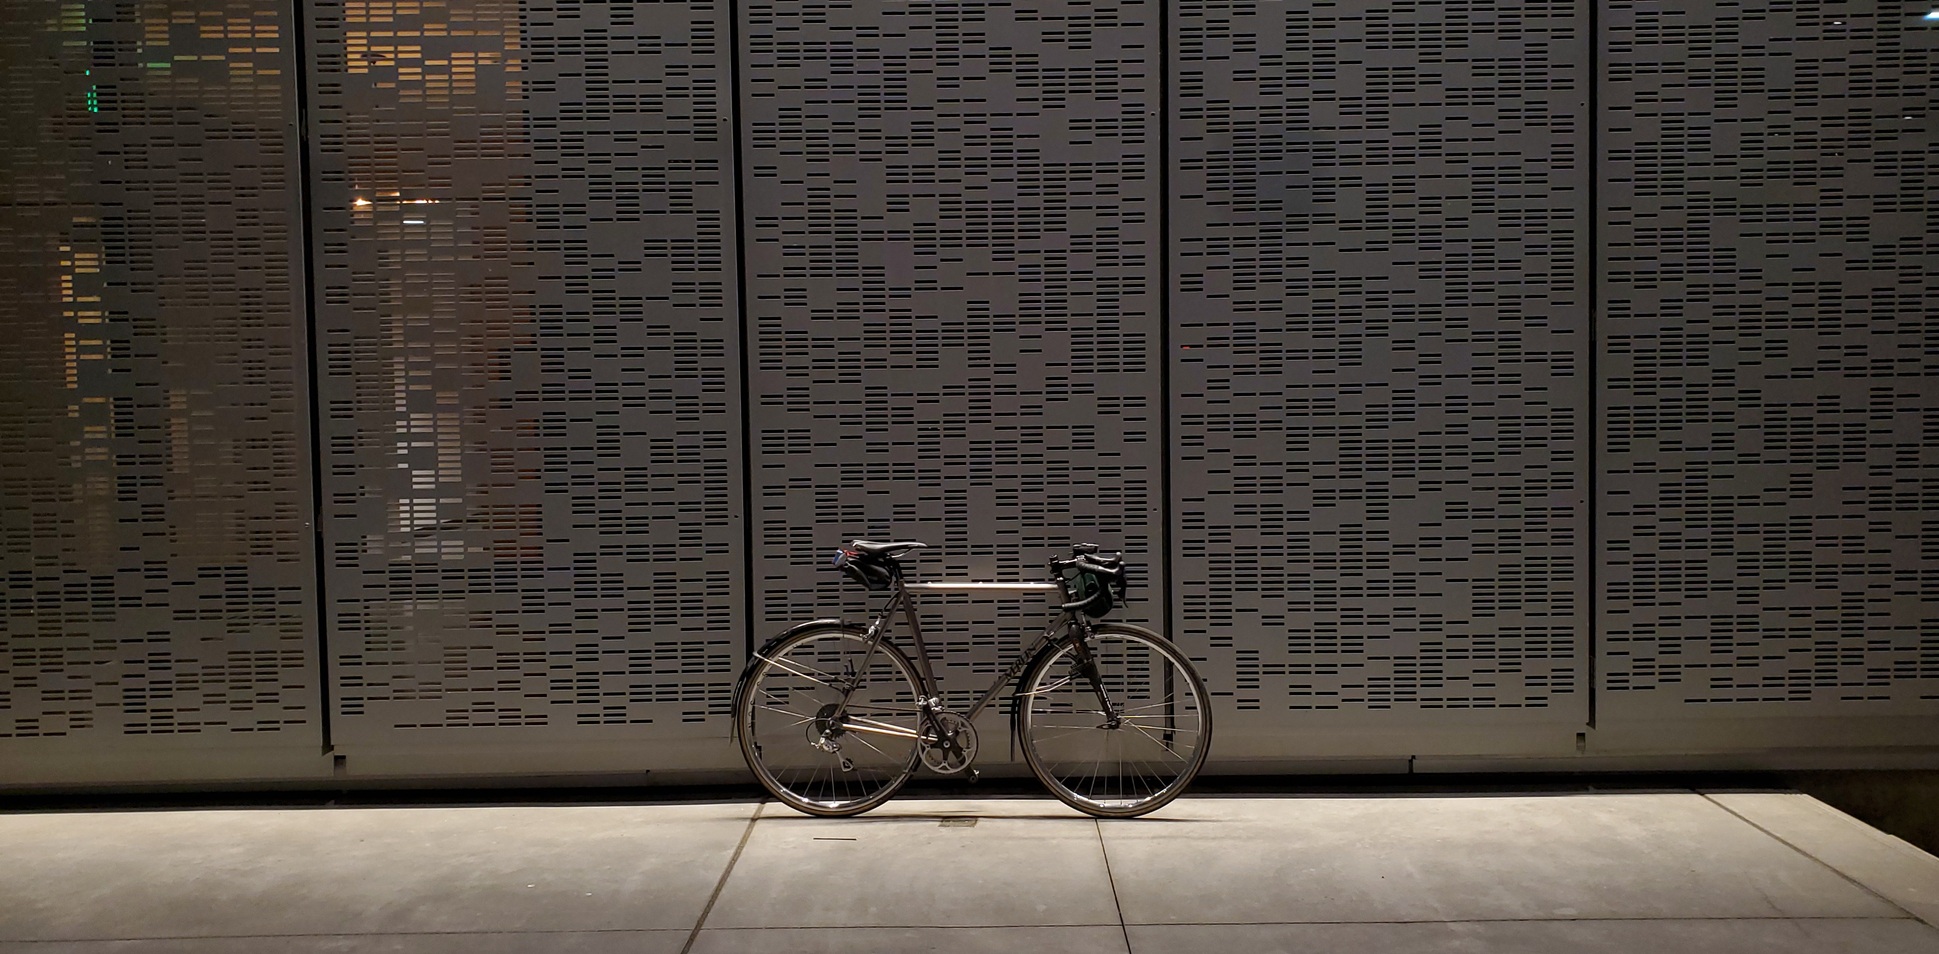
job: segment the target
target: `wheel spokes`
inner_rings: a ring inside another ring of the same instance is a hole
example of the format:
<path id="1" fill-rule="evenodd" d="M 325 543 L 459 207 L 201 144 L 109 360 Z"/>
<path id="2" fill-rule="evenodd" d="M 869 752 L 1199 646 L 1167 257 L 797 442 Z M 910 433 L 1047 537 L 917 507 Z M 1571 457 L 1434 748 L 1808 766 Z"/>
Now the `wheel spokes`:
<path id="1" fill-rule="evenodd" d="M 750 766 L 776 796 L 798 808 L 820 814 L 845 814 L 871 807 L 899 787 L 915 765 L 919 711 L 913 671 L 901 653 L 886 645 L 871 650 L 870 641 L 857 632 L 833 629 L 811 633 L 760 656 L 739 717 Z"/>
<path id="2" fill-rule="evenodd" d="M 1183 662 L 1168 648 L 1128 633 L 1100 628 L 1088 644 L 1095 669 L 1088 673 L 1076 659 L 1077 647 L 1070 643 L 1034 672 L 1019 704 L 1026 706 L 1026 753 L 1052 790 L 1076 807 L 1098 814 L 1137 814 L 1174 796 L 1196 771 L 1203 750 L 1204 692 Z"/>

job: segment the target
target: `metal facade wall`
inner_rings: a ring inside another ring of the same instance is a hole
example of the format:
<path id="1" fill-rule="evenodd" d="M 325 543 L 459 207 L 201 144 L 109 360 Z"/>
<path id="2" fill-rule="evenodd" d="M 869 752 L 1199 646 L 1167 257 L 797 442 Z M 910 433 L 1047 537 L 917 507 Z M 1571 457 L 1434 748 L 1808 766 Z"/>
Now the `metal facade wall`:
<path id="1" fill-rule="evenodd" d="M 1704 4 L 1669 7 L 1618 0 L 1609 4 L 1604 29 L 1603 142 L 1602 404 L 1601 709 L 1612 721 L 1939 715 L 1939 262 L 1939 127 L 1932 94 L 1939 85 L 1939 22 L 1922 17 L 1930 7 L 1829 5 L 1754 11 Z M 1900 740 L 1930 742 L 1930 723 Z"/>
<path id="2" fill-rule="evenodd" d="M 728 27 L 724 2 L 593 4 L 532 0 L 313 0 L 311 99 L 329 631 L 335 739 L 349 758 L 377 746 L 446 748 L 478 742 L 634 741 L 726 736 L 730 686 L 743 657 L 741 429 Z"/>
<path id="3" fill-rule="evenodd" d="M 1939 221 L 1930 184 L 1939 176 L 1939 23 L 1917 8 L 1658 8 L 1630 0 L 1317 5 L 1236 0 L 879 0 L 595 3 L 564 0 L 18 0 L 0 10 L 0 774 L 0 782 L 46 781 L 63 759 L 117 766 L 154 752 L 230 759 L 228 774 L 302 775 L 332 740 L 353 773 L 421 771 L 416 755 L 470 748 L 501 773 L 613 767 L 573 745 L 607 746 L 646 768 L 734 765 L 726 708 L 746 647 L 819 610 L 861 616 L 870 606 L 824 564 L 853 537 L 923 538 L 918 578 L 1040 579 L 1044 559 L 1078 539 L 1126 550 L 1143 569 L 1123 619 L 1165 624 L 1202 666 L 1221 708 L 1216 758 L 1716 752 L 1847 744 L 1927 746 L 1939 707 Z M 925 621 L 957 703 L 1044 614 L 1042 601 L 948 598 Z M 299 172 L 297 57 L 308 57 L 309 181 Z M 307 339 L 302 204 L 308 198 L 316 340 Z M 984 722 L 984 762 L 1001 760 L 1001 720 Z M 314 359 L 320 434 L 307 424 Z"/>
<path id="4" fill-rule="evenodd" d="M 44 757 L 96 756 L 103 764 L 167 750 L 320 749 L 311 500 L 292 23 L 284 3 L 251 0 L 200 5 L 19 0 L 0 7 L 0 275 L 0 764 L 0 781 L 39 771 Z"/>
<path id="5" fill-rule="evenodd" d="M 753 0 L 743 4 L 743 144 L 758 640 L 818 608 L 861 614 L 863 602 L 825 566 L 835 546 L 852 538 L 919 538 L 935 548 L 911 561 L 918 579 L 1044 579 L 1046 559 L 1085 539 L 1128 552 L 1142 568 L 1128 619 L 1163 618 L 1158 152 L 1159 7 L 1139 0 L 962 3 L 847 0 L 811 5 Z M 925 623 L 953 697 L 989 684 L 1001 651 L 1045 618 L 1042 597 L 1013 601 L 957 599 Z"/>
<path id="6" fill-rule="evenodd" d="M 1178 548 L 1173 597 L 1179 635 L 1209 655 L 1206 678 L 1225 703 L 1221 734 L 1266 736 L 1281 756 L 1320 752 L 1308 731 L 1397 729 L 1389 742 L 1365 736 L 1335 754 L 1408 754 L 1444 746 L 1502 752 L 1518 744 L 1487 735 L 1449 742 L 1434 732 L 1476 726 L 1552 726 L 1546 745 L 1569 744 L 1586 721 L 1587 388 L 1587 11 L 1580 2 L 1481 2 L 1433 9 L 1361 3 L 1324 5 L 1185 0 L 1177 6 L 1171 112 L 1173 523 Z"/>

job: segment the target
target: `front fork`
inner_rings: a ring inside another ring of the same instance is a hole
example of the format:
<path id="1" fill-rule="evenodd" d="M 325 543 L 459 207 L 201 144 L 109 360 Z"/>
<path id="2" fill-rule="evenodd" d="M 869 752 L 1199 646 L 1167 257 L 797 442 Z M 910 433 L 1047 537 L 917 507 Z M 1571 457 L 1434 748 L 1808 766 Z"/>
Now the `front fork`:
<path id="1" fill-rule="evenodd" d="M 1092 630 L 1087 620 L 1080 615 L 1074 620 L 1074 653 L 1077 658 L 1077 671 L 1090 685 L 1098 698 L 1100 709 L 1106 720 L 1102 728 L 1115 730 L 1122 726 L 1122 715 L 1105 691 L 1096 658 L 1092 653 L 1090 644 Z"/>

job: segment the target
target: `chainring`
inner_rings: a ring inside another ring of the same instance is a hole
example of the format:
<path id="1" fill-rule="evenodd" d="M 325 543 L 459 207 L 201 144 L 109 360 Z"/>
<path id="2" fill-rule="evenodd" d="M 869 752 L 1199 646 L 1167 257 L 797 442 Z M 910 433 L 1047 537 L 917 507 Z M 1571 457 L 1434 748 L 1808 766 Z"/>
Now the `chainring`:
<path id="1" fill-rule="evenodd" d="M 934 711 L 934 724 L 923 729 L 921 757 L 925 766 L 940 774 L 957 774 L 969 768 L 977 752 L 977 734 L 971 722 L 960 714 L 946 711 Z"/>

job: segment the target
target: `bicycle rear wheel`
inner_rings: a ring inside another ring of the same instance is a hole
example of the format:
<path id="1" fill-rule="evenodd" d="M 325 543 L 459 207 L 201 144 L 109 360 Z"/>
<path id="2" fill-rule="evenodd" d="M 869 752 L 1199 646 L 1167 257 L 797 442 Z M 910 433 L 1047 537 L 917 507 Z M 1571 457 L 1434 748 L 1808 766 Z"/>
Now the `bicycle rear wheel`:
<path id="1" fill-rule="evenodd" d="M 903 652 L 885 641 L 871 655 L 867 636 L 859 629 L 831 624 L 788 636 L 764 648 L 748 669 L 738 695 L 735 717 L 743 757 L 760 782 L 780 801 L 804 813 L 826 816 L 854 815 L 885 802 L 912 775 L 918 756 L 919 699 L 913 667 Z"/>
<path id="2" fill-rule="evenodd" d="M 1120 624 L 1098 624 L 1084 645 L 1075 629 L 1035 659 L 1024 679 L 1017 712 L 1020 741 L 1028 766 L 1059 799 L 1088 815 L 1131 818 L 1162 807 L 1185 789 L 1204 762 L 1212 730 L 1208 695 L 1190 662 L 1169 641 L 1148 629 Z"/>

